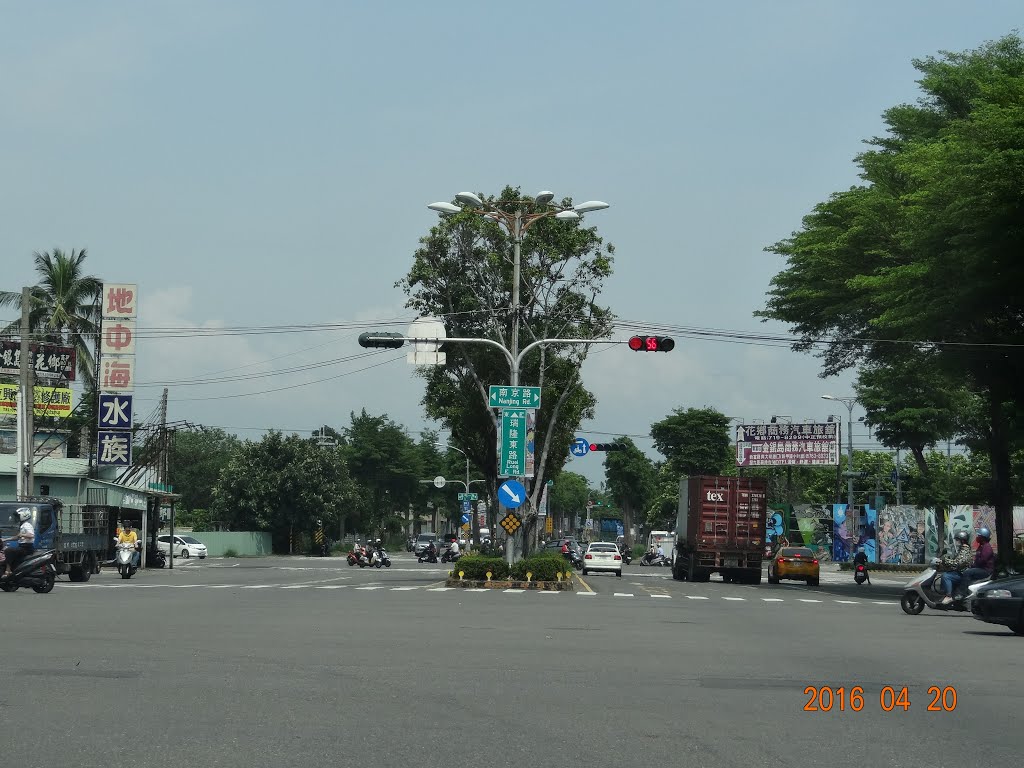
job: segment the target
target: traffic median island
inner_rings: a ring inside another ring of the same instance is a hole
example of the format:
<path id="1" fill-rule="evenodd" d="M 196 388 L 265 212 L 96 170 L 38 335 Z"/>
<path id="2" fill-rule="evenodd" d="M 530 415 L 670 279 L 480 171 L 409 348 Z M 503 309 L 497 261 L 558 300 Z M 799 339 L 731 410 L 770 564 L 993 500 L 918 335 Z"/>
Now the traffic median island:
<path id="1" fill-rule="evenodd" d="M 566 560 L 558 555 L 539 554 L 525 558 L 510 565 L 503 558 L 474 555 L 463 556 L 455 565 L 446 582 L 446 586 L 453 587 L 506 589 L 563 590 L 573 590 L 572 568 Z"/>

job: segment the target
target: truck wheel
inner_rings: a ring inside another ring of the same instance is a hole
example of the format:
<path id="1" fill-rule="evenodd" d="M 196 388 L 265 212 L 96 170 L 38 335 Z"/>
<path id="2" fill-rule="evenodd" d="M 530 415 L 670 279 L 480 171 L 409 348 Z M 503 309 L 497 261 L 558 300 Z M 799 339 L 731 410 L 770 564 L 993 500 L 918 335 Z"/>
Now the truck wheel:
<path id="1" fill-rule="evenodd" d="M 91 575 L 84 566 L 74 566 L 70 568 L 68 575 L 71 582 L 86 582 Z"/>

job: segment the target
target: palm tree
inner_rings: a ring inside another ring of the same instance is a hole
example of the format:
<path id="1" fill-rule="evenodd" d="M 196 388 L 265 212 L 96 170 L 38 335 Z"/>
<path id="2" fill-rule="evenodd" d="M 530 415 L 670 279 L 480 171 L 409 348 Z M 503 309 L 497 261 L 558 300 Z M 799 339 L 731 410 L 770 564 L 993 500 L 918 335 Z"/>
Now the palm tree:
<path id="1" fill-rule="evenodd" d="M 93 389 L 95 384 L 95 361 L 91 347 L 98 332 L 102 280 L 90 275 L 84 275 L 82 265 L 87 255 L 85 249 L 72 250 L 67 254 L 58 248 L 51 252 L 33 253 L 35 267 L 41 282 L 31 288 L 30 331 L 37 341 L 75 347 L 78 372 L 87 390 Z M 21 307 L 21 292 L 0 291 L 0 307 Z M 2 336 L 21 335 L 20 319 L 9 324 L 0 331 Z"/>

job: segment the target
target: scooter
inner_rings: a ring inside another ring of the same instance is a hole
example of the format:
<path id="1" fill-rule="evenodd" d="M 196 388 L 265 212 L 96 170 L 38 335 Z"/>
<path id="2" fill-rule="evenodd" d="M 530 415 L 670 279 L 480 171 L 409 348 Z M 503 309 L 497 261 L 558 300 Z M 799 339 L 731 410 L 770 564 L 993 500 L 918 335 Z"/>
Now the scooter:
<path id="1" fill-rule="evenodd" d="M 627 565 L 631 564 L 632 558 L 632 553 L 625 547 L 620 548 L 620 554 L 622 558 L 623 563 Z"/>
<path id="2" fill-rule="evenodd" d="M 442 554 L 439 562 L 445 563 L 449 562 L 454 563 L 458 561 L 461 557 L 461 552 L 457 553 L 453 552 L 450 548 L 446 548 Z"/>
<path id="3" fill-rule="evenodd" d="M 868 579 L 868 575 L 866 566 L 862 564 L 858 564 L 855 568 L 854 576 L 855 582 L 859 585 L 864 583 Z"/>
<path id="4" fill-rule="evenodd" d="M 164 552 L 158 548 L 153 546 L 147 547 L 146 556 L 147 567 L 165 568 L 166 564 L 166 556 Z"/>
<path id="5" fill-rule="evenodd" d="M 649 558 L 646 554 L 641 558 L 640 565 L 643 566 L 658 566 L 671 567 L 671 561 L 664 555 L 655 555 Z"/>
<path id="6" fill-rule="evenodd" d="M 971 611 L 970 603 L 979 588 L 989 583 L 991 578 L 971 583 L 964 595 L 959 588 L 954 589 L 953 603 L 943 605 L 942 601 L 945 596 L 941 589 L 941 579 L 940 560 L 934 559 L 930 567 L 913 579 L 905 586 L 900 605 L 903 611 L 910 615 L 920 614 L 926 606 L 934 610 L 943 611 Z"/>
<path id="7" fill-rule="evenodd" d="M 123 579 L 129 579 L 137 572 L 137 567 L 134 562 L 134 556 L 136 547 L 127 543 L 117 544 L 115 556 L 115 563 L 118 571 Z"/>
<path id="8" fill-rule="evenodd" d="M 424 549 L 418 557 L 418 562 L 422 563 L 426 562 L 431 563 L 438 563 L 438 559 L 436 551 Z"/>
<path id="9" fill-rule="evenodd" d="M 370 558 L 370 565 L 379 568 L 383 566 L 390 568 L 391 564 L 390 558 L 384 550 L 380 546 L 372 551 Z"/>
<path id="10" fill-rule="evenodd" d="M 21 561 L 9 577 L 0 577 L 0 589 L 6 592 L 13 592 L 22 587 L 30 587 L 36 592 L 42 594 L 49 593 L 53 589 L 56 578 L 56 550 L 45 550 L 35 552 Z"/>

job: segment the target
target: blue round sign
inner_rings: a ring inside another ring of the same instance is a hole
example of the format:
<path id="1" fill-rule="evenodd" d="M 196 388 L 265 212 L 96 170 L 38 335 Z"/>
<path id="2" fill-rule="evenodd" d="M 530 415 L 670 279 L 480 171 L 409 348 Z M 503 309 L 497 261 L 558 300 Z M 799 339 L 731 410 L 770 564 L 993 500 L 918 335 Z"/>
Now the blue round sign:
<path id="1" fill-rule="evenodd" d="M 590 443 L 586 439 L 578 437 L 574 439 L 570 446 L 570 452 L 573 456 L 582 457 L 588 453 L 590 449 Z"/>
<path id="2" fill-rule="evenodd" d="M 498 501 L 507 508 L 512 509 L 519 507 L 526 501 L 526 490 L 523 484 L 515 480 L 508 480 L 499 487 L 498 494 Z"/>

